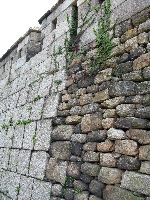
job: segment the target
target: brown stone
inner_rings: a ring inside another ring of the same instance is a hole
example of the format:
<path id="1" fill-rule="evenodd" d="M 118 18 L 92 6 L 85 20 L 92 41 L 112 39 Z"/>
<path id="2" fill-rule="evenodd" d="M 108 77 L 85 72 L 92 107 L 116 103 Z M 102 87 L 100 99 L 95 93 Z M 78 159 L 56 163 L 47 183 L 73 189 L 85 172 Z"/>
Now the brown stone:
<path id="1" fill-rule="evenodd" d="M 85 105 L 91 103 L 93 99 L 93 95 L 91 94 L 85 94 L 81 96 L 79 100 L 80 101 L 80 105 Z"/>
<path id="2" fill-rule="evenodd" d="M 107 139 L 106 141 L 105 139 L 105 142 L 98 143 L 97 146 L 97 150 L 101 152 L 110 152 L 114 150 L 114 143 L 111 141 Z"/>
<path id="3" fill-rule="evenodd" d="M 106 118 L 112 118 L 116 116 L 116 110 L 114 109 L 108 109 L 104 112 L 103 117 Z"/>
<path id="4" fill-rule="evenodd" d="M 98 180 L 104 183 L 109 184 L 116 184 L 121 182 L 122 175 L 122 171 L 116 168 L 114 168 L 102 167 L 100 170 L 100 172 L 98 176 Z"/>
<path id="5" fill-rule="evenodd" d="M 139 159 L 142 160 L 150 160 L 150 145 L 144 145 L 146 146 L 141 146 L 139 149 Z"/>
<path id="6" fill-rule="evenodd" d="M 96 144 L 98 143 L 94 142 L 90 142 L 86 143 L 83 147 L 83 150 L 86 151 L 95 151 L 96 149 Z"/>
<path id="7" fill-rule="evenodd" d="M 150 144 L 150 131 L 148 131 L 140 129 L 130 129 L 130 130 L 126 132 L 126 133 L 129 138 L 138 142 L 141 144 Z"/>
<path id="8" fill-rule="evenodd" d="M 133 69 L 136 70 L 143 69 L 141 68 L 148 67 L 150 64 L 150 52 L 145 54 L 144 54 L 140 56 L 140 57 L 135 60 L 134 59 L 133 65 Z"/>
<path id="9" fill-rule="evenodd" d="M 111 167 L 116 167 L 117 158 L 120 157 L 120 154 L 114 153 L 100 153 L 100 166 Z"/>
<path id="10" fill-rule="evenodd" d="M 100 113 L 97 113 L 93 114 L 88 114 L 83 117 L 81 123 L 81 127 L 83 133 L 84 131 L 84 133 L 100 129 L 102 128 L 102 114 Z"/>
<path id="11" fill-rule="evenodd" d="M 138 47 L 137 36 L 134 37 L 130 39 L 125 42 L 125 50 L 128 52 L 132 50 L 133 49 L 137 48 Z"/>
<path id="12" fill-rule="evenodd" d="M 95 96 L 93 100 L 95 102 L 99 102 L 100 103 L 108 99 L 109 99 L 108 89 L 101 91 L 97 93 L 95 93 Z"/>
<path id="13" fill-rule="evenodd" d="M 99 84 L 105 81 L 111 80 L 112 76 L 111 78 L 112 72 L 112 68 L 108 68 L 108 69 L 103 70 L 96 75 L 94 82 L 97 84 Z"/>
<path id="14" fill-rule="evenodd" d="M 115 152 L 127 155 L 136 155 L 138 152 L 138 147 L 137 142 L 136 142 L 132 140 L 119 140 L 115 141 Z"/>
<path id="15" fill-rule="evenodd" d="M 77 124 L 81 122 L 82 117 L 77 115 L 73 115 L 75 116 L 68 116 L 66 119 L 66 124 L 71 124 L 69 125 L 73 124 Z"/>
<path id="16" fill-rule="evenodd" d="M 115 118 L 107 118 L 102 120 L 102 125 L 104 129 L 109 129 L 113 127 L 115 122 Z"/>
<path id="17" fill-rule="evenodd" d="M 133 28 L 135 29 L 131 29 L 125 32 L 121 37 L 121 42 L 125 42 L 127 40 L 132 38 L 138 34 L 137 29 L 138 28 Z"/>

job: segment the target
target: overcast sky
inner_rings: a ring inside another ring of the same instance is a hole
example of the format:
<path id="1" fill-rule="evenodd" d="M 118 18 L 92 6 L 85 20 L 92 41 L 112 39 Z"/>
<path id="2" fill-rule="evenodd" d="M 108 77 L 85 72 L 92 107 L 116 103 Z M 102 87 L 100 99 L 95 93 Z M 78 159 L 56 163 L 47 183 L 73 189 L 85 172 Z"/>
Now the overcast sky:
<path id="1" fill-rule="evenodd" d="M 55 4 L 58 0 L 0 0 L 0 27 L 1 25 L 0 32 L 0 58 L 10 47 L 14 43 L 31 27 L 35 27 L 39 26 L 38 21 L 41 16 Z"/>

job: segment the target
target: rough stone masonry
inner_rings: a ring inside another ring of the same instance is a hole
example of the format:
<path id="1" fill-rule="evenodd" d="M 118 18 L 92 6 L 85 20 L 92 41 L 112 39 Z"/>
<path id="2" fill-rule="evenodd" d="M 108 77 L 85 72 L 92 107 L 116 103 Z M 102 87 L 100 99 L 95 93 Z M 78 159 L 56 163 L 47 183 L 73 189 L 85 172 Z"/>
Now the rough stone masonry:
<path id="1" fill-rule="evenodd" d="M 41 17 L 39 21 L 42 26 L 38 29 L 31 29 L 12 46 L 0 59 L 0 200 L 150 200 L 150 81 L 150 0 L 111 0 L 111 25 L 110 34 L 112 38 L 113 46 L 110 59 L 94 74 L 88 74 L 89 63 L 97 55 L 96 37 L 92 28 L 97 28 L 98 21 L 101 17 L 101 10 L 90 15 L 95 17 L 91 24 L 82 24 L 89 8 L 89 3 L 85 0 L 60 0 L 55 6 Z M 71 16 L 73 11 L 75 6 L 79 15 L 76 19 L 78 24 L 78 33 L 83 28 L 77 45 L 84 48 L 84 53 L 73 59 L 66 70 L 66 52 L 61 52 L 60 47 L 64 47 L 65 41 L 70 28 L 66 16 Z M 93 6 L 104 5 L 105 1 L 91 0 Z"/>

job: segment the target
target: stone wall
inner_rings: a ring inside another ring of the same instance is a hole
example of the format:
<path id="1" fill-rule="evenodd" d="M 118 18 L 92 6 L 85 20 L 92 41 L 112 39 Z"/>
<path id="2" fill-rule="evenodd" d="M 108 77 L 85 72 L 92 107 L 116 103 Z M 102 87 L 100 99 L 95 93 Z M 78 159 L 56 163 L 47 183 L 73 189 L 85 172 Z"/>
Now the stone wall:
<path id="1" fill-rule="evenodd" d="M 79 46 L 84 46 L 84 53 L 73 59 L 69 67 L 65 68 L 66 63 L 65 54 L 59 54 L 55 57 L 55 50 L 64 45 L 69 26 L 66 19 L 66 15 L 70 16 L 72 12 L 74 1 L 67 0 L 61 1 L 39 20 L 41 24 L 40 30 L 30 30 L 12 46 L 0 61 L 0 122 L 1 126 L 0 131 L 0 199 L 35 200 L 110 200 L 149 200 L 150 196 L 150 112 L 150 8 L 150 0 L 111 0 L 112 13 L 110 33 L 113 39 L 112 57 L 96 73 L 91 75 L 88 71 L 91 60 L 97 56 L 97 49 L 93 30 L 101 16 L 101 10 L 96 16 L 93 23 L 89 27 L 85 26 L 79 42 Z M 78 26 L 82 25 L 82 18 L 87 8 L 87 2 L 83 0 L 78 0 Z M 92 3 L 97 5 L 99 1 L 92 0 Z"/>

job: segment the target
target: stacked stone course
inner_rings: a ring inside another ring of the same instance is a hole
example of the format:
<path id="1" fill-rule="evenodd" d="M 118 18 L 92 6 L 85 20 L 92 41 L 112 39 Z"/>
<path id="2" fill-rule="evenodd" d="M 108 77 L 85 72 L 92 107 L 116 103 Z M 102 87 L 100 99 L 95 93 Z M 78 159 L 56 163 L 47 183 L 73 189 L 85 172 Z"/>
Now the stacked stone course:
<path id="1" fill-rule="evenodd" d="M 0 199 L 35 200 L 132 200 L 149 200 L 150 196 L 150 82 L 150 1 L 122 0 L 117 1 L 112 0 L 111 34 L 113 38 L 113 46 L 111 58 L 104 65 L 100 66 L 98 71 L 92 75 L 88 72 L 90 60 L 96 57 L 97 49 L 92 28 L 93 24 L 85 30 L 80 39 L 79 45 L 84 44 L 86 50 L 84 55 L 74 59 L 68 68 L 64 70 L 65 59 L 63 55 L 58 56 L 59 67 L 56 67 L 53 58 L 53 46 L 64 45 L 65 35 L 69 28 L 64 16 L 71 14 L 73 2 L 67 0 L 58 4 L 45 16 L 40 19 L 41 30 L 31 30 L 2 57 L 0 65 L 0 96 L 1 100 L 0 105 L 0 181 Z M 87 6 L 85 1 L 77 0 L 78 12 L 80 25 L 82 12 Z M 134 4 L 131 14 L 126 11 L 129 6 Z M 56 30 L 51 24 L 57 16 Z"/>

